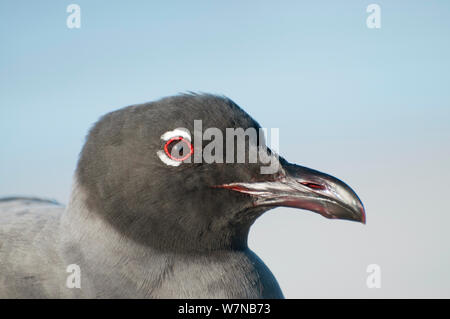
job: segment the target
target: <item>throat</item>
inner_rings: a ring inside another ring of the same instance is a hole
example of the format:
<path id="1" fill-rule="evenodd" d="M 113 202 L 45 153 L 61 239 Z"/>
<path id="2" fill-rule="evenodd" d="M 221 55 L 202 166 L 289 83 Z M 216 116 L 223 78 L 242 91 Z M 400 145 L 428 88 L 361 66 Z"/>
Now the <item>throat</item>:
<path id="1" fill-rule="evenodd" d="M 72 239 L 77 238 L 78 245 L 87 247 L 92 250 L 94 246 L 104 250 L 113 251 L 122 251 L 125 255 L 130 251 L 132 256 L 137 253 L 141 254 L 146 251 L 152 252 L 187 254 L 207 254 L 213 251 L 242 251 L 248 249 L 247 241 L 250 227 L 256 219 L 268 209 L 248 207 L 229 214 L 228 218 L 216 218 L 206 222 L 204 219 L 186 218 L 182 220 L 169 218 L 161 220 L 161 216 L 152 214 L 147 211 L 129 212 L 122 206 L 107 204 L 99 200 L 92 200 L 88 195 L 85 189 L 75 181 L 72 190 L 71 198 L 63 217 L 64 225 L 63 229 L 68 235 L 61 235 Z"/>

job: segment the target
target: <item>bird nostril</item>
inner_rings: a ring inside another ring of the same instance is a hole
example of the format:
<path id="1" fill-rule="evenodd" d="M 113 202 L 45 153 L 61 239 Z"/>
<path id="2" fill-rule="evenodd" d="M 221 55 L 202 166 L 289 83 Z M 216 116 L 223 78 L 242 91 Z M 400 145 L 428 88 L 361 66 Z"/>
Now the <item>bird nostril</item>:
<path id="1" fill-rule="evenodd" d="M 318 184 L 309 182 L 302 182 L 299 184 L 301 184 L 308 187 L 312 189 L 320 190 L 324 190 L 326 186 Z"/>

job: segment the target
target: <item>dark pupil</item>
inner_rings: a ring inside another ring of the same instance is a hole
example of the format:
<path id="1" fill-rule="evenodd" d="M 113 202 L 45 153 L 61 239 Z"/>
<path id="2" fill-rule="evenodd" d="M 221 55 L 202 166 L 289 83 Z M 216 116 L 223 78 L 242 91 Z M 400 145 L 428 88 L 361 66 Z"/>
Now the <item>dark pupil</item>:
<path id="1" fill-rule="evenodd" d="M 188 154 L 188 148 L 187 144 L 183 141 L 174 141 L 170 143 L 167 148 L 169 153 L 172 157 L 177 158 L 181 158 L 185 155 Z"/>

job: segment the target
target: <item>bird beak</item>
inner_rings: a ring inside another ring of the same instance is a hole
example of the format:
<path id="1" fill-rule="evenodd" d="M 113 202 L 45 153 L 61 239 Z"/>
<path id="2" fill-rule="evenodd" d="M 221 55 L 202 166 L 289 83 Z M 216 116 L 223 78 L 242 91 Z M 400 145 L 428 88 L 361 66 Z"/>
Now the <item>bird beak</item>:
<path id="1" fill-rule="evenodd" d="M 220 188 L 224 188 L 243 193 L 249 194 L 253 196 L 255 206 L 279 206 L 299 208 L 312 211 L 318 213 L 327 218 L 336 219 L 342 219 L 361 222 L 365 224 L 366 220 L 365 211 L 362 203 L 354 191 L 348 185 L 336 178 L 327 174 L 311 169 L 297 165 L 284 162 L 283 167 L 283 174 L 275 180 L 262 182 L 248 183 L 232 183 L 219 186 Z"/>

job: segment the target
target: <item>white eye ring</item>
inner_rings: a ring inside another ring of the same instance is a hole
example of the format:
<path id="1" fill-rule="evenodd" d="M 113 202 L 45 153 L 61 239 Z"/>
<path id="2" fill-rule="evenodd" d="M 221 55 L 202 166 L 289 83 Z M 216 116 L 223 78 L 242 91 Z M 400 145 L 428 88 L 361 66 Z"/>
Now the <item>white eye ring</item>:
<path id="1" fill-rule="evenodd" d="M 188 130 L 184 128 L 177 128 L 173 130 L 166 132 L 162 135 L 161 136 L 161 140 L 165 141 L 166 142 L 173 138 L 177 137 L 181 137 L 191 142 L 191 136 Z M 164 164 L 171 166 L 178 166 L 183 162 L 179 161 L 176 161 L 169 158 L 166 154 L 164 150 L 159 150 L 158 152 L 157 150 L 157 155 Z"/>
<path id="2" fill-rule="evenodd" d="M 178 137 L 182 137 L 186 139 L 190 142 L 191 142 L 191 136 L 187 130 L 187 129 L 182 128 L 178 128 L 171 131 L 165 132 L 161 137 L 161 138 L 163 141 L 167 141 L 173 138 Z"/>

